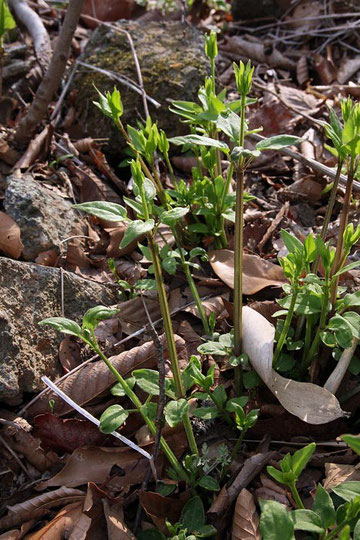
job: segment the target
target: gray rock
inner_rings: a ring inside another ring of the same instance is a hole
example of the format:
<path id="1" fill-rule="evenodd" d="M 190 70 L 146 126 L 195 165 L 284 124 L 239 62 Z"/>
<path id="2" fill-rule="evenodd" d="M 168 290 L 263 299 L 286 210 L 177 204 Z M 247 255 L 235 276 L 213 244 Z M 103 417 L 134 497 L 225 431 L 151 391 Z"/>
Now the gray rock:
<path id="1" fill-rule="evenodd" d="M 55 377 L 63 373 L 58 359 L 58 346 L 63 337 L 48 327 L 38 325 L 37 323 L 48 316 L 61 316 L 61 273 L 59 269 L 16 261 L 0 257 L 0 400 L 15 405 L 21 401 L 22 392 L 35 392 L 43 388 L 41 376 Z M 80 322 L 82 316 L 87 309 L 100 304 L 109 306 L 118 303 L 117 288 L 86 280 L 74 274 L 64 271 L 64 315 Z"/>
<path id="2" fill-rule="evenodd" d="M 180 22 L 175 21 L 149 22 L 131 22 L 121 21 L 118 27 L 129 31 L 133 39 L 140 66 L 145 88 L 149 95 L 162 105 L 159 109 L 149 103 L 149 111 L 154 121 L 158 120 L 159 126 L 165 130 L 169 137 L 188 131 L 179 118 L 168 110 L 170 100 L 197 101 L 197 92 L 210 70 L 209 61 L 205 55 L 203 35 L 193 26 L 185 26 Z M 137 119 L 144 118 L 142 97 L 127 86 L 100 73 L 83 68 L 74 81 L 74 88 L 78 89 L 77 104 L 82 130 L 88 135 L 96 138 L 111 137 L 105 150 L 111 155 L 119 155 L 119 150 L 126 145 L 124 140 L 113 125 L 110 119 L 104 117 L 92 102 L 98 98 L 94 85 L 102 92 L 112 91 L 115 84 L 120 90 L 124 107 L 123 123 L 135 126 Z M 82 61 L 102 69 L 110 70 L 137 83 L 138 81 L 133 58 L 126 36 L 104 26 L 100 26 L 93 34 L 81 58 Z"/>
<path id="3" fill-rule="evenodd" d="M 30 174 L 26 174 L 21 176 L 11 175 L 7 178 L 7 185 L 5 193 L 4 206 L 7 214 L 13 218 L 19 226 L 21 231 L 21 237 L 24 247 L 22 255 L 25 260 L 34 260 L 39 253 L 59 245 L 61 241 L 74 234 L 86 234 L 85 224 L 78 215 L 71 207 L 71 203 L 36 180 Z"/>

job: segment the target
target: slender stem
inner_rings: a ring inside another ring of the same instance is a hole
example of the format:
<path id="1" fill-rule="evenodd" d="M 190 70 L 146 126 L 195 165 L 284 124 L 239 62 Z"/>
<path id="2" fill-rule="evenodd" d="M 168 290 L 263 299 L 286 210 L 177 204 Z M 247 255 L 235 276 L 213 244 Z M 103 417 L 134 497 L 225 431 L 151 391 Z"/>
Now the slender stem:
<path id="1" fill-rule="evenodd" d="M 299 290 L 296 282 L 293 287 L 292 297 L 288 312 L 284 323 L 283 328 L 278 341 L 274 355 L 273 364 L 274 370 L 277 366 L 278 360 L 282 350 L 284 344 L 286 340 L 291 323 Z"/>
<path id="2" fill-rule="evenodd" d="M 333 210 L 335 204 L 338 186 L 343 164 L 343 160 L 339 160 L 338 163 L 336 173 L 331 192 L 328 204 L 326 211 L 322 228 L 321 233 L 321 238 L 325 243 L 328 228 Z M 318 270 L 320 262 L 321 261 L 319 254 L 313 264 L 312 273 L 316 274 Z"/>
<path id="3" fill-rule="evenodd" d="M 242 443 L 247 430 L 242 430 L 239 437 L 238 437 L 237 441 L 234 446 L 230 457 L 230 461 L 228 465 L 223 469 L 220 480 L 223 481 L 225 478 L 228 472 L 229 468 L 231 464 L 235 458 Z"/>
<path id="4" fill-rule="evenodd" d="M 311 364 L 313 359 L 317 354 L 321 339 L 321 333 L 326 325 L 326 321 L 328 312 L 328 308 L 330 289 L 329 276 L 327 275 L 325 276 L 324 295 L 323 300 L 322 309 L 318 326 L 313 342 L 308 353 L 307 358 L 305 356 L 301 369 L 304 375 L 306 371 Z"/>
<path id="5" fill-rule="evenodd" d="M 240 157 L 239 164 L 239 178 L 237 179 L 236 192 L 235 226 L 234 273 L 234 352 L 235 356 L 240 356 L 242 349 L 242 283 L 243 249 L 243 223 L 244 203 L 243 199 L 244 177 L 244 172 L 243 161 Z M 242 94 L 241 99 L 241 112 L 239 144 L 242 147 L 244 143 L 245 117 L 246 96 Z"/>
<path id="6" fill-rule="evenodd" d="M 100 356 L 116 379 L 121 385 L 129 399 L 130 399 L 142 416 L 152 434 L 156 437 L 156 427 L 154 422 L 148 418 L 148 416 L 144 413 L 141 402 L 135 393 L 130 387 L 126 381 L 111 363 L 107 357 L 102 352 L 98 345 L 96 338 L 93 333 L 92 346 L 95 352 Z M 169 462 L 180 477 L 187 482 L 189 482 L 188 476 L 181 466 L 175 455 L 163 437 L 160 437 L 160 443 L 161 447 Z"/>
<path id="7" fill-rule="evenodd" d="M 336 273 L 339 269 L 340 264 L 343 254 L 343 238 L 346 227 L 348 223 L 348 219 L 350 208 L 353 182 L 356 169 L 355 162 L 355 158 L 351 157 L 348 174 L 346 189 L 342 211 L 340 219 L 340 222 L 334 262 L 332 267 L 334 271 L 331 273 Z M 339 278 L 336 278 L 331 285 L 331 294 L 330 292 L 332 306 L 335 306 L 337 295 L 338 284 Z"/>
<path id="8" fill-rule="evenodd" d="M 166 164 L 169 171 L 172 182 L 174 183 L 176 182 L 176 178 L 174 172 L 168 153 L 166 152 L 164 155 Z"/>
<path id="9" fill-rule="evenodd" d="M 308 352 L 310 347 L 312 331 L 312 325 L 310 319 L 310 317 L 306 317 L 305 338 L 304 342 L 304 346 L 301 364 L 303 365 L 305 363 Z"/>
<path id="10" fill-rule="evenodd" d="M 218 410 L 228 424 L 228 425 L 233 426 L 233 423 L 227 411 L 223 409 L 223 408 L 216 398 L 215 397 L 212 392 L 208 392 L 208 395 L 210 399 L 211 399 Z"/>
<path id="11" fill-rule="evenodd" d="M 305 509 L 304 505 L 299 495 L 298 490 L 297 490 L 295 481 L 289 486 L 294 499 L 296 504 L 297 508 L 301 509 Z"/>

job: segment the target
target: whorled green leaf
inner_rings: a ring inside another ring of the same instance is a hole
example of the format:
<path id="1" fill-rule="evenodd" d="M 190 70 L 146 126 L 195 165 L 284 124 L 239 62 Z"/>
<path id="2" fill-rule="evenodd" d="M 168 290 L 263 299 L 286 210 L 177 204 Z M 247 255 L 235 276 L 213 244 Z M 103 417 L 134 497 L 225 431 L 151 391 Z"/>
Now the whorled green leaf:
<path id="1" fill-rule="evenodd" d="M 109 202 L 103 201 L 94 201 L 73 205 L 72 207 L 83 211 L 102 219 L 113 222 L 118 222 L 123 221 L 128 219 L 126 209 L 122 206 L 116 203 Z"/>
<path id="2" fill-rule="evenodd" d="M 119 428 L 126 420 L 129 415 L 129 412 L 125 410 L 122 406 L 118 405 L 112 405 L 106 409 L 100 418 L 100 431 L 107 434 L 111 433 Z"/>
<path id="3" fill-rule="evenodd" d="M 120 248 L 122 249 L 129 245 L 132 242 L 141 236 L 151 231 L 154 227 L 154 219 L 150 219 L 145 221 L 140 220 L 136 220 L 130 223 L 128 227 L 125 232 L 124 236 L 120 244 Z"/>
<path id="4" fill-rule="evenodd" d="M 41 320 L 38 325 L 49 325 L 56 330 L 65 334 L 73 335 L 78 337 L 82 335 L 82 330 L 80 326 L 76 322 L 66 318 L 62 317 L 52 317 Z"/>

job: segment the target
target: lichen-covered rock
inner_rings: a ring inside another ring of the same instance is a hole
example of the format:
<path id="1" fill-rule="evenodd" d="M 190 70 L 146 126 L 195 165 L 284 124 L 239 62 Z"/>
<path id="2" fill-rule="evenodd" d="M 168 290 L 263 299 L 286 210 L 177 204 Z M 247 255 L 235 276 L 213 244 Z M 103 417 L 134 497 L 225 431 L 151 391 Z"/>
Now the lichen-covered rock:
<path id="1" fill-rule="evenodd" d="M 33 261 L 39 253 L 60 245 L 61 241 L 74 234 L 86 234 L 85 223 L 82 219 L 71 207 L 71 202 L 66 200 L 57 193 L 52 191 L 28 174 L 19 176 L 11 175 L 7 178 L 4 202 L 6 213 L 13 218 L 20 228 L 22 242 L 24 246 L 22 254 L 25 260 Z"/>
<path id="2" fill-rule="evenodd" d="M 132 36 L 140 66 L 146 93 L 162 105 L 158 109 L 148 101 L 149 111 L 153 119 L 158 121 L 159 125 L 170 136 L 184 133 L 186 129 L 177 116 L 170 112 L 168 108 L 171 100 L 196 100 L 198 89 L 203 84 L 205 76 L 209 73 L 209 62 L 204 53 L 204 37 L 196 28 L 174 21 L 141 23 L 121 21 L 118 28 L 127 30 Z M 127 86 L 100 73 L 83 68 L 74 81 L 74 87 L 78 90 L 77 103 L 82 128 L 86 134 L 95 138 L 111 137 L 106 150 L 109 154 L 118 155 L 125 144 L 123 138 L 108 119 L 91 103 L 98 98 L 94 85 L 102 92 L 111 91 L 115 85 L 120 89 L 124 107 L 123 124 L 135 125 L 138 119 L 144 118 L 142 96 Z M 94 33 L 85 49 L 81 60 L 96 67 L 112 71 L 133 81 L 138 82 L 134 61 L 126 35 L 101 25 Z"/>
<path id="3" fill-rule="evenodd" d="M 48 327 L 39 326 L 38 322 L 47 317 L 61 315 L 61 273 L 59 269 L 16 261 L 0 257 L 0 400 L 13 405 L 18 404 L 21 400 L 22 392 L 34 392 L 43 388 L 41 376 L 55 377 L 63 373 L 58 358 L 58 346 L 63 337 Z M 100 304 L 109 306 L 118 303 L 118 297 L 116 287 L 93 282 L 68 272 L 63 272 L 64 296 L 64 315 L 80 322 L 82 316 L 87 309 Z"/>

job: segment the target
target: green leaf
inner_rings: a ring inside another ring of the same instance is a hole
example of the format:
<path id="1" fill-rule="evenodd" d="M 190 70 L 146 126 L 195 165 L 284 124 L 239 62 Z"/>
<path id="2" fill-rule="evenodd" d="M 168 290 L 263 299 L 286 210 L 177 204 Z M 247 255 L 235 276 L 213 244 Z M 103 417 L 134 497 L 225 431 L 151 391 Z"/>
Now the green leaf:
<path id="1" fill-rule="evenodd" d="M 124 389 L 121 383 L 116 383 L 110 390 L 111 394 L 118 397 L 124 397 L 126 394 Z M 131 389 L 134 387 L 136 381 L 134 377 L 130 377 L 126 379 L 126 382 Z"/>
<path id="2" fill-rule="evenodd" d="M 166 421 L 171 428 L 174 427 L 180 423 L 185 415 L 189 410 L 189 403 L 183 398 L 176 401 L 171 401 L 166 405 L 165 410 L 165 417 Z"/>
<path id="3" fill-rule="evenodd" d="M 261 151 L 266 150 L 279 150 L 286 147 L 300 143 L 303 140 L 300 138 L 295 136 L 285 135 L 278 135 L 265 139 L 261 141 L 256 144 L 256 148 Z"/>
<path id="4" fill-rule="evenodd" d="M 150 219 L 146 221 L 136 220 L 130 223 L 130 224 L 126 230 L 123 238 L 120 244 L 120 248 L 123 249 L 136 239 L 150 231 L 154 228 L 154 219 Z"/>
<path id="5" fill-rule="evenodd" d="M 282 229 L 281 232 L 281 236 L 284 243 L 289 253 L 293 253 L 297 251 L 303 251 L 303 245 L 300 240 L 299 240 L 293 235 L 287 232 L 286 230 Z"/>
<path id="6" fill-rule="evenodd" d="M 139 131 L 132 127 L 132 126 L 128 125 L 127 128 L 128 134 L 131 140 L 132 144 L 136 151 L 140 152 L 138 153 L 143 153 L 145 150 L 146 144 L 146 140 L 143 133 Z"/>
<path id="7" fill-rule="evenodd" d="M 275 501 L 266 501 L 263 500 L 259 502 L 261 507 L 260 528 L 262 535 L 262 540 L 295 540 L 294 531 L 294 525 L 292 521 L 290 513 L 286 510 L 285 506 Z"/>
<path id="8" fill-rule="evenodd" d="M 323 528 L 327 529 L 335 524 L 336 516 L 334 505 L 332 500 L 328 492 L 319 484 L 317 489 L 312 508 L 313 511 L 320 517 Z"/>
<path id="9" fill-rule="evenodd" d="M 176 273 L 177 267 L 177 260 L 173 256 L 169 256 L 169 257 L 164 258 L 161 263 L 161 264 L 165 271 L 169 273 L 170 275 L 174 275 Z"/>
<path id="10" fill-rule="evenodd" d="M 1 4 L 0 11 L 0 38 L 2 38 L 7 31 L 12 29 L 16 27 L 16 24 L 14 19 L 13 18 L 5 0 L 0 0 Z"/>
<path id="11" fill-rule="evenodd" d="M 345 318 L 339 314 L 335 314 L 330 320 L 328 324 L 328 328 L 334 331 L 336 340 L 340 347 L 345 348 L 351 347 L 353 338 L 353 329 Z"/>
<path id="12" fill-rule="evenodd" d="M 341 436 L 341 437 L 346 444 L 356 453 L 360 455 L 360 435 L 356 435 L 346 434 Z"/>
<path id="13" fill-rule="evenodd" d="M 335 487 L 332 488 L 332 491 L 337 495 L 343 499 L 347 501 L 352 501 L 355 497 L 360 495 L 360 482 L 358 481 L 347 481 L 349 482 L 344 482 Z"/>
<path id="14" fill-rule="evenodd" d="M 346 272 L 351 270 L 359 266 L 360 266 L 360 260 L 358 260 L 347 265 L 337 272 L 337 273 L 333 275 L 333 278 L 335 278 Z"/>
<path id="15" fill-rule="evenodd" d="M 360 520 L 358 520 L 355 526 L 353 533 L 353 540 L 360 540 Z"/>
<path id="16" fill-rule="evenodd" d="M 122 406 L 118 405 L 112 405 L 104 411 L 100 418 L 100 431 L 107 434 L 111 433 L 119 428 L 126 420 L 129 415 L 129 412 L 125 410 Z"/>
<path id="17" fill-rule="evenodd" d="M 360 316 L 357 312 L 349 311 L 345 313 L 344 312 L 343 317 L 347 322 L 351 328 L 353 337 L 357 338 L 355 339 L 360 339 Z"/>
<path id="18" fill-rule="evenodd" d="M 239 141 L 240 129 L 240 118 L 237 114 L 230 110 L 228 110 L 223 112 L 219 115 L 215 126 L 219 129 L 229 137 L 231 141 L 236 143 Z"/>
<path id="19" fill-rule="evenodd" d="M 248 400 L 249 399 L 245 396 L 241 396 L 239 397 L 231 398 L 227 401 L 226 406 L 226 410 L 230 411 L 231 412 L 235 412 L 235 408 L 237 405 L 241 407 L 243 407 L 247 404 Z"/>
<path id="20" fill-rule="evenodd" d="M 100 321 L 115 317 L 119 313 L 120 309 L 114 309 L 103 306 L 100 305 L 90 309 L 84 314 L 82 328 L 84 329 L 86 328 L 92 330 L 97 326 Z"/>
<path id="21" fill-rule="evenodd" d="M 155 396 L 159 395 L 159 374 L 156 370 L 145 369 L 140 369 L 132 371 L 132 375 L 135 379 L 137 384 L 142 390 L 151 395 Z"/>
<path id="22" fill-rule="evenodd" d="M 322 534 L 324 531 L 320 517 L 313 511 L 304 509 L 299 509 L 291 512 L 291 518 L 293 522 L 295 530 L 300 530 L 315 533 Z"/>
<path id="23" fill-rule="evenodd" d="M 210 476 L 203 476 L 198 483 L 199 486 L 207 490 L 212 491 L 219 491 L 220 489 L 219 483 L 218 483 L 216 479 Z"/>
<path id="24" fill-rule="evenodd" d="M 189 134 L 189 135 L 174 137 L 169 139 L 169 142 L 177 146 L 187 144 L 197 145 L 204 146 L 208 146 L 218 148 L 225 152 L 229 152 L 229 148 L 227 144 L 223 142 L 208 137 L 195 134 Z"/>
<path id="25" fill-rule="evenodd" d="M 195 496 L 188 501 L 183 508 L 180 520 L 184 528 L 186 528 L 188 533 L 192 533 L 197 531 L 205 525 L 205 514 L 203 504 L 199 496 Z"/>
<path id="26" fill-rule="evenodd" d="M 262 380 L 258 374 L 254 371 L 252 370 L 244 373 L 243 378 L 244 387 L 248 390 L 255 388 L 260 385 L 262 384 Z"/>
<path id="27" fill-rule="evenodd" d="M 176 224 L 176 222 L 177 222 L 189 212 L 189 208 L 182 207 L 179 207 L 166 211 L 163 212 L 160 217 L 162 223 L 172 226 Z"/>
<path id="28" fill-rule="evenodd" d="M 72 205 L 72 207 L 78 209 L 105 220 L 113 222 L 118 222 L 123 221 L 128 219 L 126 209 L 122 206 L 116 203 L 109 202 L 103 201 L 95 201 Z"/>
<path id="29" fill-rule="evenodd" d="M 360 306 L 360 290 L 359 290 L 352 294 L 346 294 L 344 297 L 343 302 L 344 300 L 344 305 L 348 307 L 359 306 Z"/>
<path id="30" fill-rule="evenodd" d="M 228 353 L 227 349 L 225 346 L 218 342 L 212 342 L 210 341 L 203 344 L 198 347 L 198 352 L 202 354 L 213 354 L 222 356 L 226 356 Z"/>
<path id="31" fill-rule="evenodd" d="M 267 473 L 278 482 L 287 484 L 286 479 L 284 476 L 284 473 L 272 466 L 267 466 Z"/>
<path id="32" fill-rule="evenodd" d="M 296 476 L 298 478 L 305 467 L 310 460 L 316 448 L 316 443 L 310 443 L 310 444 L 299 450 L 294 453 L 291 460 L 292 464 L 292 469 Z"/>
<path id="33" fill-rule="evenodd" d="M 65 334 L 73 335 L 78 337 L 82 335 L 82 331 L 80 327 L 76 322 L 66 318 L 60 317 L 51 317 L 42 320 L 37 324 L 42 325 L 49 325 L 56 330 L 61 332 Z"/>
<path id="34" fill-rule="evenodd" d="M 204 420 L 210 420 L 216 418 L 219 414 L 218 409 L 215 407 L 199 407 L 194 410 L 192 414 L 195 416 Z"/>
<path id="35" fill-rule="evenodd" d="M 137 540 L 167 540 L 166 536 L 162 533 L 156 529 L 146 529 L 148 530 L 140 531 L 137 535 Z"/>
<path id="36" fill-rule="evenodd" d="M 222 407 L 224 406 L 227 400 L 227 395 L 225 390 L 223 386 L 222 385 L 218 385 L 213 392 L 213 395 L 215 399 L 220 405 Z"/>
<path id="37" fill-rule="evenodd" d="M 155 282 L 155 280 L 146 278 L 147 279 L 142 279 L 136 282 L 134 288 L 138 290 L 144 290 L 142 291 L 149 290 L 157 290 L 156 280 Z"/>

